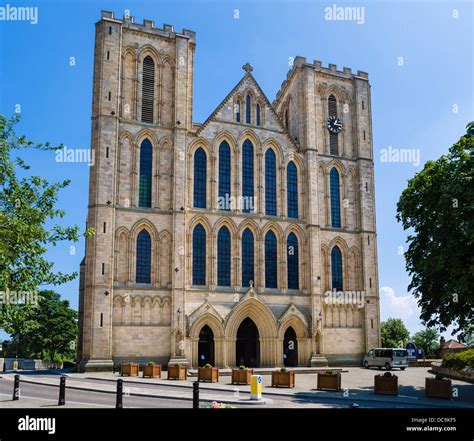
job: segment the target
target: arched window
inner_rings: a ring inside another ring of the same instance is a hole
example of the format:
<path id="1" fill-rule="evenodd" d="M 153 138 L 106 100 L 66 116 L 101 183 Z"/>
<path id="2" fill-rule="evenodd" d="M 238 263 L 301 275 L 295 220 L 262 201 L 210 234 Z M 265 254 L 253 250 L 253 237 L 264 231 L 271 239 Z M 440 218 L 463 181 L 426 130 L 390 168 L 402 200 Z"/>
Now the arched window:
<path id="1" fill-rule="evenodd" d="M 254 237 L 252 232 L 248 228 L 243 232 L 242 239 L 242 287 L 246 288 L 250 286 L 250 281 L 255 281 L 254 276 Z"/>
<path id="2" fill-rule="evenodd" d="M 265 288 L 277 288 L 277 240 L 275 235 L 273 231 L 269 231 L 265 237 Z"/>
<path id="3" fill-rule="evenodd" d="M 330 188 L 331 210 L 331 223 L 332 227 L 337 228 L 341 228 L 340 203 L 340 193 L 339 174 L 336 168 L 332 168 L 330 172 Z"/>
<path id="4" fill-rule="evenodd" d="M 192 284 L 198 286 L 204 286 L 206 283 L 206 233 L 204 228 L 200 223 L 193 229 L 193 252 L 192 275 Z"/>
<path id="5" fill-rule="evenodd" d="M 231 236 L 229 231 L 227 227 L 222 227 L 219 231 L 217 241 L 217 286 L 231 286 Z"/>
<path id="6" fill-rule="evenodd" d="M 285 110 L 284 118 L 285 126 L 288 131 L 289 131 L 289 120 L 288 109 Z"/>
<path id="7" fill-rule="evenodd" d="M 298 218 L 298 178 L 296 165 L 291 160 L 287 167 L 287 207 L 288 217 L 293 218 Z"/>
<path id="8" fill-rule="evenodd" d="M 227 141 L 223 141 L 220 145 L 219 150 L 219 172 L 218 195 L 219 198 L 218 203 L 218 209 L 223 210 L 230 210 L 231 181 L 231 170 L 230 147 Z"/>
<path id="9" fill-rule="evenodd" d="M 241 120 L 241 104 L 240 100 L 238 100 L 235 106 L 236 120 L 236 122 L 240 122 Z"/>
<path id="10" fill-rule="evenodd" d="M 137 236 L 136 249 L 136 283 L 151 283 L 151 239 L 150 235 L 147 230 L 143 229 Z"/>
<path id="11" fill-rule="evenodd" d="M 332 289 L 336 289 L 338 291 L 343 291 L 343 278 L 342 259 L 342 255 L 340 250 L 338 246 L 336 246 L 332 249 L 331 256 L 332 280 Z"/>
<path id="12" fill-rule="evenodd" d="M 250 140 L 246 139 L 243 144 L 242 155 L 242 185 L 243 207 L 243 212 L 249 213 L 253 211 L 254 189 L 254 152 L 253 145 Z"/>
<path id="13" fill-rule="evenodd" d="M 287 240 L 287 275 L 288 289 L 299 289 L 299 260 L 298 239 L 294 233 L 290 233 Z"/>
<path id="14" fill-rule="evenodd" d="M 152 185 L 152 170 L 153 156 L 152 145 L 149 139 L 144 139 L 141 144 L 140 149 L 140 158 L 139 181 L 139 207 L 149 208 L 151 207 Z"/>
<path id="15" fill-rule="evenodd" d="M 153 60 L 150 56 L 146 56 L 143 61 L 142 91 L 142 122 L 150 123 L 154 123 L 154 114 L 153 110 L 154 106 L 154 84 L 155 68 Z"/>
<path id="16" fill-rule="evenodd" d="M 261 122 L 260 121 L 260 106 L 258 103 L 256 106 L 256 125 L 259 126 L 260 126 Z"/>
<path id="17" fill-rule="evenodd" d="M 246 123 L 249 124 L 251 123 L 251 100 L 250 95 L 247 95 L 246 98 Z"/>
<path id="18" fill-rule="evenodd" d="M 272 149 L 268 149 L 265 155 L 265 199 L 266 215 L 277 215 L 277 209 L 276 194 L 277 190 L 276 185 L 276 157 L 274 152 Z"/>
<path id="19" fill-rule="evenodd" d="M 199 208 L 206 208 L 206 200 L 207 168 L 207 163 L 206 154 L 200 146 L 196 151 L 194 155 L 194 207 Z"/>
<path id="20" fill-rule="evenodd" d="M 333 155 L 338 155 L 338 135 L 337 133 L 329 132 L 330 140 L 330 154 Z M 333 116 L 337 117 L 337 103 L 336 99 L 334 95 L 330 95 L 328 99 L 328 116 Z"/>

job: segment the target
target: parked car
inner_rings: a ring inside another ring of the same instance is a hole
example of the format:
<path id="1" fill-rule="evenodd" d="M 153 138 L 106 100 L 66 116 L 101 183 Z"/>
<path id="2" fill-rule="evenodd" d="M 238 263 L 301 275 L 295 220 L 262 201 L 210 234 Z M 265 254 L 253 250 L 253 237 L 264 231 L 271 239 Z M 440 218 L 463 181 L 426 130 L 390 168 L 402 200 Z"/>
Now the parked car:
<path id="1" fill-rule="evenodd" d="M 363 361 L 363 365 L 366 369 L 374 366 L 380 369 L 383 367 L 388 370 L 395 368 L 399 368 L 403 371 L 408 365 L 408 360 L 407 353 L 406 349 L 400 348 L 374 348 L 369 351 L 365 356 Z"/>

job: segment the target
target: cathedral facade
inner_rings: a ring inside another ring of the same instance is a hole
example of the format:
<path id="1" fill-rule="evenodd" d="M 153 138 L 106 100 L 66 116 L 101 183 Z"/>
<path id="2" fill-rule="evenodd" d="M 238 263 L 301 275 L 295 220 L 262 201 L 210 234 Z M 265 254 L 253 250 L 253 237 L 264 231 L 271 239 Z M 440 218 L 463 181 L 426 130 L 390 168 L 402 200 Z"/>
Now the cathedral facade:
<path id="1" fill-rule="evenodd" d="M 252 65 L 243 65 L 243 77 L 203 123 L 192 122 L 195 33 L 186 29 L 178 33 L 170 24 L 158 29 L 151 20 L 136 24 L 133 17 L 118 18 L 105 10 L 96 26 L 91 141 L 96 163 L 91 167 L 87 224 L 96 231 L 86 244 L 86 255 L 81 265 L 78 351 L 80 370 L 103 370 L 123 361 L 180 363 L 195 367 L 208 363 L 219 367 L 250 366 L 310 366 L 359 363 L 365 351 L 380 345 L 380 332 L 370 91 L 368 74 L 307 61 L 297 56 L 273 103 L 269 101 L 254 78 Z"/>

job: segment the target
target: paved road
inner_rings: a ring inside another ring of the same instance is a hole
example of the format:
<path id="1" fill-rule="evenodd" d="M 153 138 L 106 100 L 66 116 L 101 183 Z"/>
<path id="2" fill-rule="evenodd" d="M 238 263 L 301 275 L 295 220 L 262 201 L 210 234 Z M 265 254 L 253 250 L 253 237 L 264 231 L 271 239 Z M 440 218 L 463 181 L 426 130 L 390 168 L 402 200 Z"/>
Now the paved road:
<path id="1" fill-rule="evenodd" d="M 110 407 L 115 407 L 115 394 L 111 393 L 86 391 L 71 389 L 66 387 L 66 402 L 71 402 L 84 404 L 84 408 L 90 405 Z M 170 399 L 123 396 L 123 404 L 125 408 L 191 408 L 193 404 L 189 401 Z M 21 383 L 20 392 L 20 397 L 37 398 L 51 400 L 51 405 L 58 401 L 59 390 L 59 386 L 40 385 L 25 383 Z M 1 408 L 1 401 L 11 399 L 13 388 L 13 381 L 0 378 L 0 394 L 2 394 L 0 401 Z"/>
<path id="2" fill-rule="evenodd" d="M 322 408 L 326 407 L 349 408 L 354 402 L 361 408 L 417 408 L 424 407 L 416 404 L 372 402 L 359 400 L 355 397 L 347 398 L 325 397 L 311 397 L 302 395 L 288 396 L 277 396 L 271 395 L 272 403 L 263 407 L 276 407 L 280 408 L 299 407 L 315 407 Z M 66 388 L 66 398 L 67 402 L 83 403 L 85 406 L 92 405 L 111 407 L 115 407 L 115 394 L 108 392 L 95 392 Z M 132 396 L 123 396 L 124 407 L 188 408 L 192 407 L 191 401 L 181 400 L 170 398 L 152 398 Z M 58 397 L 58 386 L 32 384 L 23 382 L 21 386 L 21 394 L 26 397 L 50 399 L 56 401 Z M 182 392 L 188 390 L 191 398 L 192 391 L 176 385 L 158 384 L 139 384 L 124 379 L 124 387 L 148 389 L 152 392 L 165 391 L 169 393 L 173 391 Z M 113 383 L 108 380 L 77 378 L 67 378 L 67 384 L 78 385 L 82 383 L 104 384 L 109 386 Z M 5 398 L 11 397 L 13 382 L 8 380 L 0 378 L 0 393 L 5 394 Z M 229 390 L 220 390 L 215 393 L 222 397 L 235 398 L 234 392 Z M 249 392 L 239 391 L 240 397 L 248 397 Z M 233 406 L 248 409 L 248 405 L 231 404 Z M 59 381 L 59 375 L 48 375 L 48 379 L 55 378 Z"/>

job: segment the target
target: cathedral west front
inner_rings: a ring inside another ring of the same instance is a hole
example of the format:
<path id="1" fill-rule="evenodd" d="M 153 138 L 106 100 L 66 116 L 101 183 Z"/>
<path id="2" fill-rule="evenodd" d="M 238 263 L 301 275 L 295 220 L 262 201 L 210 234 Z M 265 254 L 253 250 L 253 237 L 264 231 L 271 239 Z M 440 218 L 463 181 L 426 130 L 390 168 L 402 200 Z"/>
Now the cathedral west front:
<path id="1" fill-rule="evenodd" d="M 243 60 L 242 78 L 203 123 L 193 122 L 193 89 L 212 86 L 193 82 L 196 34 L 189 30 L 176 31 L 172 26 L 155 27 L 153 20 L 136 23 L 133 17 L 116 18 L 113 13 L 104 11 L 96 27 L 94 66 L 91 145 L 95 153 L 95 164 L 91 167 L 87 224 L 96 231 L 87 241 L 85 258 L 81 266 L 79 313 L 79 367 L 84 371 L 112 369 L 113 364 L 128 361 L 184 364 L 195 367 L 209 363 L 218 367 L 316 366 L 359 363 L 366 351 L 380 345 L 380 328 L 370 87 L 367 74 L 296 57 L 273 102 L 269 101 L 257 82 L 253 67 Z"/>

